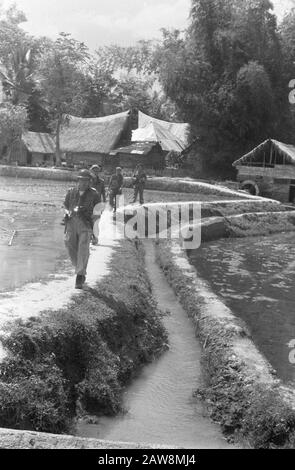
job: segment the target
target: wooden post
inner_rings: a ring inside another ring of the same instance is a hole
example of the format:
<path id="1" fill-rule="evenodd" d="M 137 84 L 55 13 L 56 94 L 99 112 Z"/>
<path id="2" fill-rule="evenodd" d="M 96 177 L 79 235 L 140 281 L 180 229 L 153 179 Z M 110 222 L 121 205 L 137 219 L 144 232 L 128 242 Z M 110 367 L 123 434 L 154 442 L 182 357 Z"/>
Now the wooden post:
<path id="1" fill-rule="evenodd" d="M 12 246 L 13 240 L 17 232 L 16 230 L 14 231 L 13 232 L 13 233 L 10 239 L 8 246 Z"/>
<path id="2" fill-rule="evenodd" d="M 273 154 L 273 147 L 271 143 L 270 161 L 270 166 L 272 164 Z"/>

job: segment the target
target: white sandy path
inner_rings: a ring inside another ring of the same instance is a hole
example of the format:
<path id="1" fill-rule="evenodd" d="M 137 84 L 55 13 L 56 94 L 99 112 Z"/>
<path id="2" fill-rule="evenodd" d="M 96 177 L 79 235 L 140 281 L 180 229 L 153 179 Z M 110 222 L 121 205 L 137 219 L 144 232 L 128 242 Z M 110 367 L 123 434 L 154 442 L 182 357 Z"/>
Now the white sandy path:
<path id="1" fill-rule="evenodd" d="M 55 275 L 54 278 L 46 283 L 30 283 L 11 292 L 0 293 L 0 335 L 9 334 L 8 323 L 21 319 L 23 320 L 40 315 L 44 310 L 58 310 L 67 306 L 74 297 L 81 295 L 81 291 L 75 290 L 74 286 L 75 282 L 75 275 L 73 271 L 61 279 L 59 274 Z M 100 245 L 96 247 L 91 247 L 91 253 L 88 266 L 87 285 L 90 287 L 95 287 L 96 283 L 104 277 L 109 271 L 109 263 L 115 247 L 118 243 L 114 238 L 114 234 L 112 222 L 112 213 L 109 211 L 105 211 L 102 216 L 100 225 L 101 229 L 100 238 Z M 0 341 L 0 361 L 5 355 L 5 351 Z"/>

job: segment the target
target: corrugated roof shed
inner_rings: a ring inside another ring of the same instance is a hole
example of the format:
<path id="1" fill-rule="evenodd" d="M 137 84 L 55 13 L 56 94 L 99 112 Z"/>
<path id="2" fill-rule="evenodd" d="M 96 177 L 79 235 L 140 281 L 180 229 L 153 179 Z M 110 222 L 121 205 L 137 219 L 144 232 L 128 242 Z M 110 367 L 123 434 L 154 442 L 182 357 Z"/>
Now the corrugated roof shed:
<path id="1" fill-rule="evenodd" d="M 163 128 L 169 132 L 175 137 L 176 137 L 180 145 L 184 148 L 189 144 L 190 125 L 187 123 L 174 123 L 161 120 L 154 118 L 143 113 L 140 110 L 138 113 L 138 128 L 144 128 L 150 124 L 151 122 L 159 124 Z"/>
<path id="2" fill-rule="evenodd" d="M 264 150 L 265 147 L 271 143 L 276 150 L 285 157 L 287 163 L 291 164 L 295 164 L 295 146 L 289 144 L 285 144 L 273 139 L 268 139 L 259 145 L 239 159 L 232 164 L 235 166 L 255 160 L 255 156 L 259 155 L 260 151 Z"/>
<path id="3" fill-rule="evenodd" d="M 171 151 L 182 152 L 185 147 L 184 143 L 181 141 L 167 129 L 160 124 L 156 122 L 150 122 L 147 126 L 143 128 L 139 128 L 132 132 L 132 142 L 158 142 L 161 146 L 164 151 Z"/>
<path id="4" fill-rule="evenodd" d="M 51 135 L 47 133 L 43 133 L 31 132 L 27 131 L 22 134 L 22 140 L 28 151 L 32 153 L 51 154 L 55 154 L 55 140 Z"/>
<path id="5" fill-rule="evenodd" d="M 81 118 L 68 115 L 66 117 L 67 122 L 62 128 L 60 141 L 61 145 L 61 150 L 64 152 L 81 153 L 85 152 L 94 153 L 108 153 L 116 146 L 120 139 L 123 132 L 127 125 L 130 111 L 120 113 L 103 117 L 93 118 Z"/>

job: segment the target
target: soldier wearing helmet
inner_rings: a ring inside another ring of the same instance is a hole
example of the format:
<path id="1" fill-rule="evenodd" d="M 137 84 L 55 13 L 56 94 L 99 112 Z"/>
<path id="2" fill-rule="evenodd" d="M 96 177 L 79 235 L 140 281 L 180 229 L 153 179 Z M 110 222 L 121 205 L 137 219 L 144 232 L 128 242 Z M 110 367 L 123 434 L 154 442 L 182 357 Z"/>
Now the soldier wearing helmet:
<path id="1" fill-rule="evenodd" d="M 89 248 L 93 232 L 93 211 L 95 206 L 100 202 L 100 198 L 96 190 L 91 187 L 92 177 L 92 173 L 85 169 L 79 172 L 77 186 L 69 190 L 66 196 L 64 204 L 66 210 L 65 225 L 65 243 L 71 260 L 76 270 L 76 289 L 82 289 L 86 279 L 87 268 L 89 257 Z"/>

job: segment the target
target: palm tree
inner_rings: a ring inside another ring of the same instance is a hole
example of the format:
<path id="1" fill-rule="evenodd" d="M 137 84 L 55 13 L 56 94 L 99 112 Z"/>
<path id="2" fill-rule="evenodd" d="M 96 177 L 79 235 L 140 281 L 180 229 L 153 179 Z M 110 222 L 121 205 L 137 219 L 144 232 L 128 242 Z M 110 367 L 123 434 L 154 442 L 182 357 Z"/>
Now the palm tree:
<path id="1" fill-rule="evenodd" d="M 5 67 L 3 65 L 0 69 L 0 76 L 2 80 L 3 87 L 11 103 L 15 105 L 25 104 L 34 87 L 33 72 L 34 74 L 34 61 L 31 47 L 25 44 L 17 47 L 11 55 L 10 64 Z"/>

